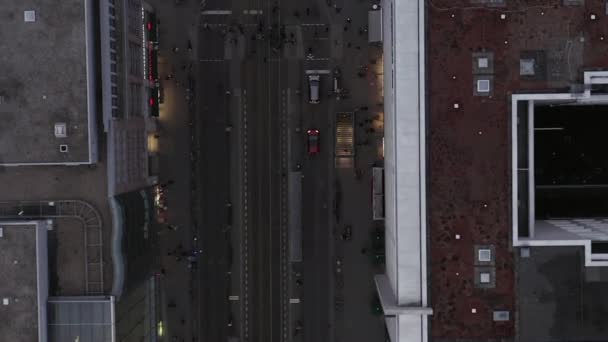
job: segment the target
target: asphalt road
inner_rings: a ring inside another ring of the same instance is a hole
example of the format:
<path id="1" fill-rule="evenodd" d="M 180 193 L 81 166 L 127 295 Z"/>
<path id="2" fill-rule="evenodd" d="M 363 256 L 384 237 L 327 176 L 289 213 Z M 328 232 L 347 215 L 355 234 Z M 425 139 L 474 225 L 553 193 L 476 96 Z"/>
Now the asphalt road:
<path id="1" fill-rule="evenodd" d="M 200 111 L 201 183 L 204 194 L 202 201 L 202 219 L 200 229 L 207 258 L 201 270 L 202 292 L 200 310 L 202 336 L 209 341 L 223 341 L 228 336 L 242 336 L 244 341 L 279 341 L 281 330 L 280 268 L 281 220 L 280 188 L 283 177 L 281 162 L 280 104 L 277 96 L 280 92 L 280 62 L 272 60 L 268 40 L 250 40 L 250 35 L 255 33 L 258 21 L 267 22 L 269 18 L 254 16 L 239 16 L 235 14 L 202 15 L 199 36 L 199 77 L 198 98 Z M 236 308 L 227 300 L 235 280 L 228 277 L 239 277 L 239 304 Z M 209 3 L 205 9 L 227 11 L 232 9 L 224 2 L 220 8 Z M 238 184 L 243 192 L 238 199 L 231 190 L 232 184 Z M 240 265 L 230 265 L 231 251 L 236 252 Z M 230 23 L 237 19 L 244 25 L 242 33 Z M 234 218 L 229 218 L 228 202 L 234 203 Z M 233 235 L 238 235 L 238 243 L 226 248 Z M 231 144 L 239 144 L 237 155 L 231 155 Z M 231 7 L 240 8 L 247 4 L 233 3 Z M 239 168 L 238 172 L 231 172 L 231 164 Z M 226 132 L 227 126 L 232 126 L 232 131 Z M 238 175 L 237 179 L 231 179 L 230 175 Z"/>
<path id="2" fill-rule="evenodd" d="M 224 38 L 219 30 L 199 30 L 198 57 L 215 61 L 199 64 L 197 81 L 197 117 L 194 122 L 198 127 L 199 151 L 200 162 L 198 171 L 200 188 L 199 222 L 198 229 L 205 257 L 201 264 L 199 284 L 200 302 L 198 306 L 200 322 L 198 335 L 205 341 L 225 341 L 229 331 L 230 312 L 228 302 L 230 278 L 229 274 L 231 259 L 230 221 L 228 217 L 232 209 L 230 194 L 231 189 L 230 168 L 231 158 L 230 147 L 233 142 L 230 132 L 225 131 L 230 122 L 230 100 L 226 93 L 229 88 L 229 61 L 223 59 L 224 49 Z M 221 18 L 212 18 L 219 23 Z"/>
<path id="3" fill-rule="evenodd" d="M 282 213 L 280 194 L 281 184 L 287 181 L 285 166 L 281 164 L 281 149 L 286 147 L 281 145 L 281 121 L 280 116 L 283 112 L 280 93 L 283 80 L 281 75 L 282 63 L 278 55 L 272 52 L 269 39 L 253 40 L 242 37 L 257 53 L 244 61 L 241 76 L 243 90 L 247 95 L 244 102 L 247 106 L 247 127 L 241 128 L 248 131 L 244 143 L 248 152 L 246 156 L 248 168 L 245 176 L 249 185 L 247 195 L 248 201 L 244 211 L 250 217 L 247 238 L 250 247 L 244 257 L 249 258 L 249 267 L 245 272 L 250 280 L 244 290 L 249 292 L 251 300 L 244 304 L 248 314 L 243 320 L 245 341 L 280 341 L 282 322 L 281 317 L 281 300 L 282 292 L 280 287 L 281 273 L 280 265 L 281 257 L 281 230 L 287 228 L 281 225 Z M 270 27 L 277 19 L 277 15 L 256 18 Z"/>
<path id="4" fill-rule="evenodd" d="M 323 102 L 314 106 L 308 103 L 306 70 L 330 70 L 329 24 L 324 22 L 326 3 L 286 4 L 272 0 L 234 0 L 230 3 L 209 1 L 201 18 L 198 44 L 199 70 L 197 96 L 200 115 L 201 191 L 205 193 L 202 202 L 203 213 L 200 228 L 208 260 L 202 264 L 200 283 L 202 287 L 200 314 L 202 321 L 200 336 L 209 341 L 223 341 L 228 336 L 241 336 L 243 341 L 286 341 L 292 339 L 295 321 L 301 321 L 303 330 L 298 336 L 306 341 L 328 341 L 331 324 L 330 244 L 331 238 L 329 226 L 332 194 L 333 106 L 328 95 L 331 91 L 331 77 L 324 75 L 322 81 Z M 287 172 L 296 163 L 303 164 L 303 239 L 304 263 L 298 267 L 302 269 L 303 287 L 301 306 L 289 305 L 289 289 L 294 286 L 287 258 Z M 321 153 L 311 157 L 305 152 L 306 128 L 318 128 L 321 132 Z M 275 46 L 284 23 L 298 42 L 281 50 Z M 233 221 L 230 229 L 221 229 L 227 225 L 226 202 L 233 203 Z M 301 127 L 298 132 L 291 132 L 293 149 L 288 154 L 287 127 Z M 303 52 L 310 47 L 314 50 L 315 60 L 307 60 Z M 231 302 L 226 297 L 237 294 L 239 299 Z M 310 6 L 310 15 L 305 15 L 305 6 Z M 292 16 L 297 9 L 303 17 Z M 233 241 L 231 248 L 226 248 L 228 241 Z M 234 263 L 228 262 L 232 251 Z M 225 132 L 228 124 L 232 132 Z"/>

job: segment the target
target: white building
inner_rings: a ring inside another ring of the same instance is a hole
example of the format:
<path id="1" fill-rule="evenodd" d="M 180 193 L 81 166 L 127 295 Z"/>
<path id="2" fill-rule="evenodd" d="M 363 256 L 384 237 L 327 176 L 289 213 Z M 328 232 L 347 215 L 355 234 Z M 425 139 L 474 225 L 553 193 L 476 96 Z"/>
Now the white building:
<path id="1" fill-rule="evenodd" d="M 376 283 L 386 318 L 387 328 L 392 341 L 428 341 L 428 317 L 432 312 L 427 303 L 427 253 L 426 249 L 427 231 L 426 213 L 425 84 L 424 66 L 425 50 L 424 0 L 386 0 L 382 2 L 383 20 L 384 64 L 384 91 L 385 119 L 385 184 L 386 274 L 376 277 Z"/>

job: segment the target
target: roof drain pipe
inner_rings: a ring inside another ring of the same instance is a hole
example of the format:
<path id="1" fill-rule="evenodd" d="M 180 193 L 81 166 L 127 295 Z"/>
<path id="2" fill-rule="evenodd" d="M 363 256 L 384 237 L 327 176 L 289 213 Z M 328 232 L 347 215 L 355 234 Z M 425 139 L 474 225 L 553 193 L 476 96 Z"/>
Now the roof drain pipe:
<path id="1" fill-rule="evenodd" d="M 112 237 L 111 248 L 113 267 L 114 271 L 113 276 L 112 295 L 116 297 L 118 301 L 123 293 L 125 278 L 125 261 L 122 246 L 124 231 L 124 212 L 122 207 L 116 199 L 115 197 L 110 197 L 110 205 L 112 220 Z"/>

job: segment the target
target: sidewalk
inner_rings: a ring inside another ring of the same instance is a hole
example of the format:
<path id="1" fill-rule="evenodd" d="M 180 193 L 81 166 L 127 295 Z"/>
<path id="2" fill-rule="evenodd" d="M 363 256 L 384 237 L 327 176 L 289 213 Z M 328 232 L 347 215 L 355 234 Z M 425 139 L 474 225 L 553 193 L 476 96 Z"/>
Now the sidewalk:
<path id="1" fill-rule="evenodd" d="M 373 275 L 383 272 L 384 265 L 374 259 L 373 250 L 377 247 L 373 241 L 374 234 L 377 230 L 383 233 L 383 221 L 372 221 L 371 189 L 372 183 L 372 164 L 382 165 L 383 110 L 381 105 L 383 80 L 380 69 L 382 50 L 367 44 L 367 34 L 362 34 L 356 29 L 367 26 L 367 4 L 362 4 L 354 8 L 344 8 L 334 21 L 340 23 L 348 18 L 353 22 L 346 25 L 351 29 L 344 32 L 345 50 L 343 54 L 350 57 L 341 64 L 344 87 L 350 91 L 350 98 L 342 100 L 335 106 L 339 109 L 355 112 L 355 155 L 353 168 L 340 168 L 335 170 L 336 194 L 339 200 L 339 220 L 333 222 L 333 244 L 334 292 L 333 301 L 329 304 L 334 313 L 334 333 L 333 337 L 335 341 L 369 340 L 381 340 L 384 335 L 384 318 L 380 312 L 375 312 L 376 294 Z M 374 65 L 371 61 L 378 61 Z"/>
<path id="2" fill-rule="evenodd" d="M 193 163 L 196 159 L 196 150 L 192 149 L 194 130 L 191 124 L 193 107 L 188 104 L 188 99 L 192 100 L 193 92 L 188 92 L 189 83 L 189 74 L 194 75 L 195 70 L 189 70 L 187 65 L 196 59 L 192 52 L 197 50 L 194 45 L 189 52 L 187 40 L 196 45 L 196 23 L 198 19 L 198 3 L 188 2 L 178 7 L 171 1 L 149 0 L 156 10 L 159 26 L 159 74 L 162 79 L 164 90 L 164 102 L 161 106 L 159 122 L 161 133 L 159 145 L 160 165 L 160 184 L 166 184 L 166 197 L 168 212 L 168 224 L 160 228 L 161 289 L 163 293 L 160 310 L 163 314 L 164 341 L 197 341 L 198 310 L 193 306 L 197 301 L 193 280 L 197 272 L 195 268 L 190 268 L 196 257 L 192 256 L 193 252 L 198 250 L 193 231 L 192 209 L 193 205 L 191 198 L 195 185 L 192 181 Z M 168 80 L 164 79 L 167 74 L 174 74 L 175 78 Z M 185 36 L 182 32 L 189 32 L 189 36 Z"/>

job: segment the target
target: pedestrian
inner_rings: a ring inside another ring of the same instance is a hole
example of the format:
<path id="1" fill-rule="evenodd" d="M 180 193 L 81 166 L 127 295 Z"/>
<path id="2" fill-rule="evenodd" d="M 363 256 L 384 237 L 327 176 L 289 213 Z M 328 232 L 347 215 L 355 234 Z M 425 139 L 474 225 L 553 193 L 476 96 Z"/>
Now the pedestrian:
<path id="1" fill-rule="evenodd" d="M 348 31 L 348 26 L 344 26 L 343 30 L 344 28 L 344 31 Z"/>
<path id="2" fill-rule="evenodd" d="M 306 8 L 306 15 L 309 16 L 310 16 L 310 8 Z"/>
<path id="3" fill-rule="evenodd" d="M 351 48 L 352 44 L 351 42 L 348 42 L 347 45 L 348 48 Z"/>
<path id="4" fill-rule="evenodd" d="M 349 24 L 353 21 L 352 20 L 349 16 L 346 20 L 346 23 Z"/>
<path id="5" fill-rule="evenodd" d="M 362 248 L 361 250 L 361 254 L 365 255 L 367 253 L 367 249 L 366 248 Z"/>

